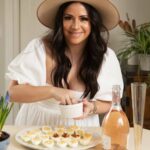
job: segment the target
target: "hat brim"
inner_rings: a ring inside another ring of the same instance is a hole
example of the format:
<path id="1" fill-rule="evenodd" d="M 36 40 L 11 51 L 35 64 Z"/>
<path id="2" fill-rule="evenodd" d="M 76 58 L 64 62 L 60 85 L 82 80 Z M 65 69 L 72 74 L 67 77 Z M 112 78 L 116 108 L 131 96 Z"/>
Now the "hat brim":
<path id="1" fill-rule="evenodd" d="M 102 17 L 103 23 L 106 27 L 109 31 L 110 30 L 117 26 L 118 22 L 119 22 L 120 18 L 117 8 L 108 0 L 44 0 L 39 6 L 37 10 L 37 16 L 40 22 L 45 26 L 52 29 L 54 28 L 55 17 L 58 10 L 61 4 L 65 3 L 66 2 L 74 1 L 79 2 L 83 2 L 88 4 L 92 6 L 100 13 Z"/>

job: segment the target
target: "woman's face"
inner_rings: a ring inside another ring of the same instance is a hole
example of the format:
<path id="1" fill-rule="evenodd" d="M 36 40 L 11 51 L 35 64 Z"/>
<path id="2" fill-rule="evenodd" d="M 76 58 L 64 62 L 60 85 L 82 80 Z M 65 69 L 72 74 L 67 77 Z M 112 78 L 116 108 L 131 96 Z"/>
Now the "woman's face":
<path id="1" fill-rule="evenodd" d="M 65 38 L 67 43 L 73 45 L 84 44 L 86 41 L 91 31 L 90 19 L 86 10 L 84 6 L 80 3 L 72 3 L 72 4 L 68 6 L 64 12 L 63 19 L 63 30 Z"/>

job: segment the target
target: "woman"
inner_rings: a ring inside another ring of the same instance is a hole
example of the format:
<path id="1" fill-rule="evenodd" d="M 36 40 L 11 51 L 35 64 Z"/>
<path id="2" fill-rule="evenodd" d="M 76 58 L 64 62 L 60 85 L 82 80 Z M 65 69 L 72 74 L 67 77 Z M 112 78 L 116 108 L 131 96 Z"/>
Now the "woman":
<path id="1" fill-rule="evenodd" d="M 117 24 L 119 20 L 119 16 L 117 11 L 113 4 L 106 0 L 76 0 L 72 1 L 68 0 L 46 0 L 38 6 L 37 15 L 40 22 L 46 26 L 53 29 L 53 32 L 42 38 L 38 38 L 31 41 L 25 49 L 12 61 L 8 67 L 7 77 L 11 79 L 8 90 L 12 100 L 20 103 L 24 103 L 21 108 L 16 119 L 16 125 L 46 125 L 57 126 L 62 124 L 63 122 L 59 108 L 59 104 L 74 104 L 80 99 L 84 104 L 84 115 L 76 119 L 76 124 L 80 126 L 99 126 L 99 119 L 98 114 L 104 113 L 108 111 L 111 105 L 111 91 L 112 85 L 117 84 L 121 85 L 121 89 L 123 89 L 123 82 L 119 64 L 115 54 L 110 48 L 107 48 L 107 44 L 101 35 L 105 32 L 108 33 L 108 29 L 114 28 Z M 74 119 L 70 119 L 65 122 L 66 125 L 70 125 L 74 123 Z"/>

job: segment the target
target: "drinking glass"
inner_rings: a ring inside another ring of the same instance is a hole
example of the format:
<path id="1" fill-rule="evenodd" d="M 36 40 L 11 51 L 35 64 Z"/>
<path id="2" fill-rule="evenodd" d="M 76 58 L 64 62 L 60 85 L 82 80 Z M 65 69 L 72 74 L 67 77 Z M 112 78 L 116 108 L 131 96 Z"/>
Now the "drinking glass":
<path id="1" fill-rule="evenodd" d="M 145 102 L 146 90 L 147 86 L 146 83 L 142 82 L 133 82 L 135 83 L 131 83 L 131 88 L 132 104 L 133 115 L 134 131 L 134 144 L 135 150 L 141 150 L 142 146 L 142 139 L 143 123 L 144 116 Z"/>

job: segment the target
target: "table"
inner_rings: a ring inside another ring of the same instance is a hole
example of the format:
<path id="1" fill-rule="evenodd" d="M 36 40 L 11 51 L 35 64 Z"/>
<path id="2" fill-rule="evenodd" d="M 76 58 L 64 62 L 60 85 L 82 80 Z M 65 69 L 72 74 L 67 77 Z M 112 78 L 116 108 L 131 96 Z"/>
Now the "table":
<path id="1" fill-rule="evenodd" d="M 25 147 L 19 144 L 15 141 L 15 134 L 21 130 L 25 128 L 23 127 L 19 127 L 11 125 L 6 125 L 5 127 L 4 125 L 4 130 L 11 134 L 10 143 L 8 149 L 9 150 L 32 150 L 30 149 Z M 150 148 L 150 130 L 144 129 L 143 130 L 143 137 L 142 150 L 149 150 Z M 133 128 L 130 128 L 129 143 L 129 150 L 134 150 L 134 145 L 133 132 Z M 95 147 L 90 149 L 91 150 L 102 150 L 102 146 L 100 144 Z M 98 132 L 100 132 L 100 128 L 92 128 Z"/>

